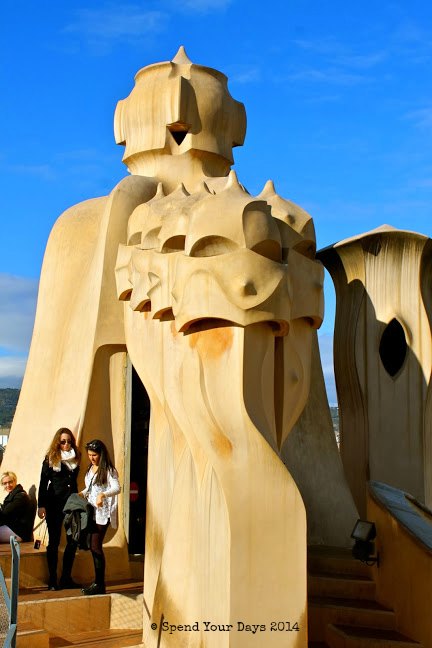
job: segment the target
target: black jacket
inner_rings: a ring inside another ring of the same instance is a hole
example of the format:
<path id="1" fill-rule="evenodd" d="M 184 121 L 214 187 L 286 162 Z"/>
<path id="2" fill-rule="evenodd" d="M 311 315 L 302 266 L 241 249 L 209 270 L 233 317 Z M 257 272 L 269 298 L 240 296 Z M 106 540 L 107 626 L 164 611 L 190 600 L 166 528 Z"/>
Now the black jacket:
<path id="1" fill-rule="evenodd" d="M 64 519 L 63 523 L 67 534 L 80 548 L 86 550 L 90 548 L 90 535 L 92 531 L 92 526 L 94 511 L 93 507 L 88 501 L 77 494 L 72 494 L 68 499 L 63 510 L 64 515 Z"/>
<path id="2" fill-rule="evenodd" d="M 33 532 L 33 525 L 35 513 L 35 509 L 28 495 L 20 484 L 17 485 L 6 497 L 1 507 L 0 514 L 0 525 L 6 525 L 25 542 L 32 540 Z"/>
<path id="3" fill-rule="evenodd" d="M 79 465 L 71 472 L 62 461 L 60 471 L 55 471 L 49 464 L 48 460 L 45 459 L 42 466 L 38 495 L 38 507 L 51 508 L 56 508 L 62 510 L 69 496 L 73 493 L 77 493 L 77 478 L 79 470 Z"/>

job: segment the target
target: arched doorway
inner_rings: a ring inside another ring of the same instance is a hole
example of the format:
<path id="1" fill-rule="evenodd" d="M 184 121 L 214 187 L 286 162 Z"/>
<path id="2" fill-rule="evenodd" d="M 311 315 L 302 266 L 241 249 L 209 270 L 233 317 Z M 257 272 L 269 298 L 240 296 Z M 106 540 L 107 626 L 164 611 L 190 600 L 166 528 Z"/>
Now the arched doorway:
<path id="1" fill-rule="evenodd" d="M 129 471 L 125 470 L 125 530 L 128 541 L 129 554 L 144 554 L 145 540 L 146 500 L 148 451 L 148 447 L 150 412 L 150 402 L 146 391 L 137 373 L 129 360 L 127 375 L 127 391 L 129 396 L 127 400 L 129 413 L 126 433 L 127 437 L 125 445 L 126 461 Z"/>

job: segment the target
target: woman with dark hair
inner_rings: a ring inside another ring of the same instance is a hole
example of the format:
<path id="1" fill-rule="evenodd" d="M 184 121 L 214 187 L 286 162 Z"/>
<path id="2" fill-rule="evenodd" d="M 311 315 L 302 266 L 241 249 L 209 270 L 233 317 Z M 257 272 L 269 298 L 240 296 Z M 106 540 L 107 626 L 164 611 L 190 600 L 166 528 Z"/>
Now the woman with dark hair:
<path id="1" fill-rule="evenodd" d="M 90 544 L 95 570 L 95 581 L 89 586 L 82 589 L 84 594 L 88 595 L 105 594 L 105 558 L 103 550 L 103 542 L 109 523 L 115 529 L 117 525 L 117 514 L 118 500 L 117 496 L 120 491 L 118 474 L 110 458 L 107 448 L 102 441 L 96 439 L 86 444 L 86 448 L 90 462 L 85 477 L 85 488 L 81 493 L 94 508 L 94 522 L 90 537 Z"/>
<path id="2" fill-rule="evenodd" d="M 71 573 L 77 546 L 68 536 L 63 558 L 62 574 L 58 585 L 57 578 L 58 549 L 60 542 L 62 526 L 64 517 L 63 509 L 69 496 L 73 493 L 77 493 L 77 478 L 81 456 L 73 434 L 69 428 L 60 428 L 55 434 L 42 465 L 38 496 L 38 517 L 46 520 L 49 536 L 49 543 L 46 551 L 49 574 L 48 590 L 55 590 L 62 588 L 76 588 L 81 587 L 71 578 Z"/>

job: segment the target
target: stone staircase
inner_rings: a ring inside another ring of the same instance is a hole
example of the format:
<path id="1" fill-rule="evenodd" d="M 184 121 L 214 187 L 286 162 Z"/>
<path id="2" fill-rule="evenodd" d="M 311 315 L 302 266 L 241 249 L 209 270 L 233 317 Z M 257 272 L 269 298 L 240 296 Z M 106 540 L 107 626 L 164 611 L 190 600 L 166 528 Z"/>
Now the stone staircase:
<path id="1" fill-rule="evenodd" d="M 20 588 L 18 602 L 18 627 L 16 648 L 67 648 L 137 648 L 142 646 L 142 617 L 143 609 L 142 562 L 131 567 L 131 578 L 107 582 L 107 595 L 88 597 L 83 596 L 79 590 L 63 590 L 52 592 L 46 591 L 47 571 L 45 548 L 35 550 L 32 543 L 20 543 Z M 11 554 L 9 545 L 3 543 L 0 547 L 0 567 L 3 571 L 8 589 L 10 589 Z M 89 565 L 88 578 L 92 575 L 89 552 L 84 552 L 78 559 Z"/>
<path id="2" fill-rule="evenodd" d="M 140 646 L 142 641 L 142 582 L 118 583 L 108 586 L 106 595 L 86 597 L 74 590 L 63 590 L 56 592 L 47 592 L 45 588 L 22 589 L 19 595 L 17 648 L 97 648 L 124 648 Z"/>
<path id="3" fill-rule="evenodd" d="M 123 630 L 109 629 L 77 633 L 62 632 L 62 636 L 55 636 L 45 630 L 33 628 L 31 624 L 20 624 L 16 644 L 17 648 L 99 648 L 139 648 L 142 644 L 142 630 Z"/>
<path id="4" fill-rule="evenodd" d="M 375 584 L 370 575 L 371 568 L 352 558 L 350 550 L 325 547 L 310 547 L 308 551 L 308 595 L 309 647 L 315 648 L 422 648 L 421 644 L 397 632 L 395 615 L 393 611 L 380 605 L 375 599 Z"/>

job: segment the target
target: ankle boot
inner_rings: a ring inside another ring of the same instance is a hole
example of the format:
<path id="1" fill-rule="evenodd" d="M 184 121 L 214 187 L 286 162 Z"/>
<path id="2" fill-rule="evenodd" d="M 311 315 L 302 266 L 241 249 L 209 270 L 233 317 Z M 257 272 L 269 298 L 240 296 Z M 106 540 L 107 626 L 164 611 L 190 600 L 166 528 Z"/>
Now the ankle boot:
<path id="1" fill-rule="evenodd" d="M 105 581 L 105 558 L 104 554 L 100 554 L 92 552 L 93 559 L 95 572 L 95 582 L 86 588 L 82 588 L 82 592 L 86 595 L 106 594 Z"/>
<path id="2" fill-rule="evenodd" d="M 81 588 L 81 585 L 75 582 L 71 577 L 71 573 L 76 551 L 76 543 L 68 542 L 65 548 L 63 557 L 62 574 L 60 580 L 59 585 L 61 589 L 72 589 Z"/>
<path id="3" fill-rule="evenodd" d="M 88 596 L 95 595 L 104 594 L 106 593 L 105 586 L 103 585 L 99 585 L 96 583 L 92 583 L 91 585 L 85 588 L 82 588 L 82 592 L 86 595 Z"/>

